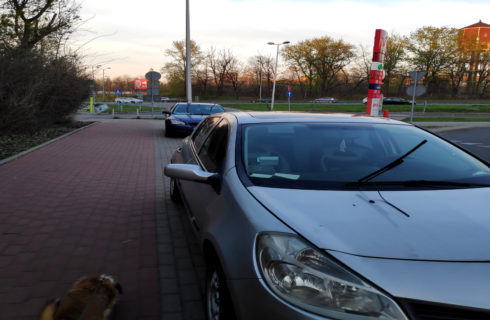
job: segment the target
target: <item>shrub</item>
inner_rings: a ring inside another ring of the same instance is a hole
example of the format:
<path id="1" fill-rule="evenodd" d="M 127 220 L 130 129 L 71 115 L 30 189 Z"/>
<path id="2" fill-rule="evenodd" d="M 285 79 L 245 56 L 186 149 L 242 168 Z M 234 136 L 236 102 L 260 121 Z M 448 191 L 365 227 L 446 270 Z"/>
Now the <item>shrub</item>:
<path id="1" fill-rule="evenodd" d="M 64 118 L 78 109 L 83 101 L 88 97 L 88 79 L 84 74 L 78 62 L 76 57 L 67 55 L 60 57 L 43 55 L 35 50 L 29 51 L 18 49 L 13 49 L 0 53 L 0 132 L 33 132 L 51 126 L 57 121 Z"/>

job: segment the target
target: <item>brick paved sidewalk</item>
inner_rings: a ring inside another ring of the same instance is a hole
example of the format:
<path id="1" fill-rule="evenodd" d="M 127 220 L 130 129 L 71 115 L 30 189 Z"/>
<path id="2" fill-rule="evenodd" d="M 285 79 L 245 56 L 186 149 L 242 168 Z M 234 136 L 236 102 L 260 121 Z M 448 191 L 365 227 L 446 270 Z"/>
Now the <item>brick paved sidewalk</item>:
<path id="1" fill-rule="evenodd" d="M 202 276 L 202 263 L 191 240 L 187 239 L 188 231 L 179 208 L 168 202 L 168 192 L 161 171 L 168 155 L 179 141 L 174 139 L 165 140 L 159 136 L 163 123 L 156 124 L 151 121 L 115 120 L 98 124 L 37 150 L 0 167 L 0 319 L 36 319 L 40 310 L 48 299 L 60 296 L 81 276 L 104 273 L 114 275 L 122 284 L 124 292 L 116 309 L 115 319 L 202 319 L 202 289 L 197 285 Z"/>

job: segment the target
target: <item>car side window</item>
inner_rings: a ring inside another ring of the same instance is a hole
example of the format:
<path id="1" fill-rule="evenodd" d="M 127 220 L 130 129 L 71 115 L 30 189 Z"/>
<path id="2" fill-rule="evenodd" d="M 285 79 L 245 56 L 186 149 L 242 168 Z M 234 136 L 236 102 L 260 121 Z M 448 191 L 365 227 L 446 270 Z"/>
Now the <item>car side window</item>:
<path id="1" fill-rule="evenodd" d="M 192 136 L 192 140 L 194 144 L 195 150 L 198 152 L 200 149 L 206 138 L 211 130 L 218 121 L 221 118 L 217 117 L 208 117 L 203 120 L 196 129 L 193 135 Z"/>
<path id="2" fill-rule="evenodd" d="M 212 172 L 218 172 L 221 167 L 226 154 L 229 126 L 227 120 L 223 120 L 219 122 L 206 141 L 199 152 L 199 157 L 204 166 L 207 171 Z"/>

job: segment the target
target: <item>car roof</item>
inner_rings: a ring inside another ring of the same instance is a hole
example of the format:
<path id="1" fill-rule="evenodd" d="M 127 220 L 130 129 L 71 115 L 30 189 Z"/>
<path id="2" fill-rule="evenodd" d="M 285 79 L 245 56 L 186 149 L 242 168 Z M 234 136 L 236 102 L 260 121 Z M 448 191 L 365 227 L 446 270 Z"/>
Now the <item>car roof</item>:
<path id="1" fill-rule="evenodd" d="M 387 118 L 369 117 L 370 116 L 347 114 L 329 114 L 285 112 L 245 112 L 241 111 L 239 112 L 227 112 L 226 114 L 235 116 L 239 124 L 268 123 L 295 122 L 321 122 L 344 123 L 355 123 L 388 124 L 406 125 L 411 127 L 411 124 Z"/>

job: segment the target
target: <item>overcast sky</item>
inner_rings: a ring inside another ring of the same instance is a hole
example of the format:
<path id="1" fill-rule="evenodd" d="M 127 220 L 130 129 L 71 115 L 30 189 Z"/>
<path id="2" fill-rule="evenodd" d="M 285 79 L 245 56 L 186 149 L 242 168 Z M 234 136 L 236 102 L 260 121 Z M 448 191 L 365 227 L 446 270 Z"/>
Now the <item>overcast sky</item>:
<path id="1" fill-rule="evenodd" d="M 407 35 L 423 26 L 444 26 L 460 28 L 482 21 L 490 24 L 490 0 L 461 1 L 457 0 L 433 1 L 373 0 L 369 1 L 325 0 L 190 0 L 191 38 L 205 51 L 212 47 L 219 49 L 229 49 L 245 62 L 249 57 L 259 54 L 275 56 L 276 47 L 267 45 L 267 41 L 280 42 L 288 40 L 292 43 L 326 35 L 336 39 L 341 39 L 357 46 L 362 44 L 372 49 L 375 29 L 379 28 L 402 35 Z M 83 0 L 81 14 L 87 21 L 77 36 L 77 46 L 91 39 L 83 48 L 87 66 L 104 64 L 105 75 L 112 78 L 125 74 L 133 77 L 142 76 L 152 68 L 158 72 L 168 59 L 163 52 L 171 46 L 172 41 L 185 40 L 185 0 Z M 100 70 L 96 77 L 102 77 Z"/>

